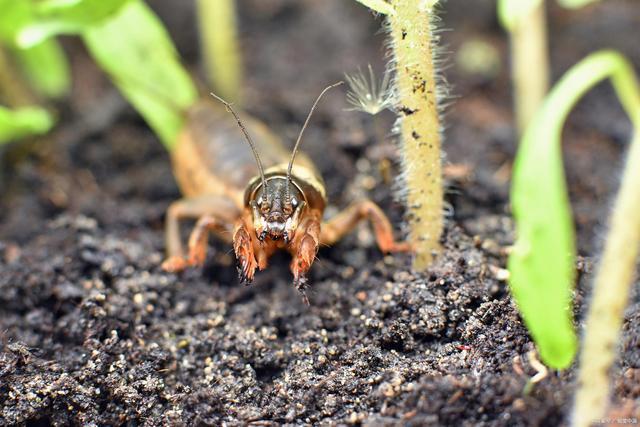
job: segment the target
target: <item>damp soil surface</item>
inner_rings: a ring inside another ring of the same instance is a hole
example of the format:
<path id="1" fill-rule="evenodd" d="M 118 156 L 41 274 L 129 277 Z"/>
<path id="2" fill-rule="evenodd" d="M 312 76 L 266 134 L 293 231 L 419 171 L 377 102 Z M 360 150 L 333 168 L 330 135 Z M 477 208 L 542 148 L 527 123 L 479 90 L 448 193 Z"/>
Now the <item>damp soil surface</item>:
<path id="1" fill-rule="evenodd" d="M 447 109 L 446 162 L 468 172 L 449 181 L 447 201 L 452 207 L 443 238 L 444 255 L 424 273 L 411 273 L 409 256 L 379 254 L 368 226 L 359 227 L 335 247 L 321 249 L 310 276 L 310 305 L 306 307 L 291 283 L 286 256 L 276 257 L 248 288 L 238 283 L 231 248 L 212 239 L 206 266 L 176 275 L 163 272 L 163 222 L 168 205 L 180 197 L 166 152 L 73 40 L 65 41 L 77 80 L 69 103 L 61 106 L 61 124 L 48 141 L 6 148 L 3 154 L 0 211 L 0 425 L 343 425 L 559 425 L 565 423 L 575 385 L 576 367 L 560 373 L 551 372 L 535 385 L 529 380 L 539 372 L 534 347 L 510 297 L 504 277 L 507 250 L 514 238 L 507 197 L 510 170 L 515 148 L 508 80 L 507 44 L 495 21 L 492 1 L 450 0 L 446 5 L 444 37 L 453 53 L 468 39 L 481 39 L 495 46 L 502 62 L 496 75 L 467 74 L 450 54 L 446 75 L 452 84 L 452 105 Z M 318 90 L 368 61 L 380 70 L 384 35 L 376 34 L 379 24 L 362 6 L 336 1 L 246 0 L 240 14 L 246 70 L 245 108 L 268 123 L 291 142 Z M 608 86 L 601 88 L 583 102 L 567 127 L 565 151 L 580 243 L 579 280 L 575 295 L 576 325 L 580 331 L 600 241 L 630 129 Z M 306 137 L 305 148 L 326 176 L 331 216 L 356 198 L 367 196 L 379 203 L 397 225 L 403 213 L 390 177 L 397 173 L 398 155 L 390 132 L 392 116 L 368 117 L 344 110 L 344 99 L 334 94 L 323 102 Z M 602 46 L 616 46 L 640 65 L 640 53 L 630 37 L 640 21 L 640 11 L 632 1 L 610 1 L 572 14 L 552 6 L 550 11 L 555 78 L 586 53 Z M 640 398 L 640 297 L 636 287 L 624 322 L 620 359 L 614 373 L 614 405 L 620 414 L 637 414 Z M 197 63 L 192 9 L 168 1 L 151 1 L 170 29 L 187 63 Z"/>

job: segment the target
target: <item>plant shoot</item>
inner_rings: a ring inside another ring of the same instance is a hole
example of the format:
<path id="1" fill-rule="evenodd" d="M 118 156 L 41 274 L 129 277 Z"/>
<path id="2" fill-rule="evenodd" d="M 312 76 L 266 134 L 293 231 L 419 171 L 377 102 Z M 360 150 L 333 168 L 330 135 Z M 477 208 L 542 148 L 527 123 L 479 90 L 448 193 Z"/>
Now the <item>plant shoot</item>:
<path id="1" fill-rule="evenodd" d="M 518 237 L 509 261 L 511 289 L 525 322 L 539 349 L 544 362 L 554 368 L 566 368 L 573 360 L 577 345 L 571 317 L 571 295 L 575 273 L 574 269 L 575 255 L 574 230 L 567 193 L 560 147 L 562 128 L 569 113 L 577 102 L 590 88 L 607 77 L 611 77 L 619 97 L 636 125 L 640 103 L 631 68 L 623 58 L 615 52 L 605 51 L 591 55 L 575 66 L 556 85 L 524 134 L 515 162 L 511 196 Z M 590 338 L 586 338 L 584 360 L 593 363 L 594 353 L 597 360 L 608 359 L 604 344 L 615 342 L 619 323 L 599 318 L 595 324 L 597 344 Z M 609 284 L 608 295 L 612 298 L 624 298 L 629 284 L 619 280 Z M 630 229 L 624 234 L 626 250 L 630 252 L 629 246 L 637 247 L 638 242 L 632 242 L 633 233 Z M 590 384 L 604 370 L 587 369 Z M 619 257 L 611 268 L 626 270 Z M 627 277 L 619 270 L 608 277 Z M 610 313 L 620 307 L 619 303 L 606 311 Z M 596 331 L 605 327 L 607 337 Z M 599 393 L 607 393 L 600 382 Z M 595 306 L 602 306 L 596 294 Z M 615 346 L 611 344 L 608 351 L 612 354 Z M 599 351 L 588 350 L 595 345 Z M 621 313 L 611 314 L 611 320 Z M 587 337 L 592 333 L 588 326 Z M 604 262 L 609 258 L 605 252 Z"/>

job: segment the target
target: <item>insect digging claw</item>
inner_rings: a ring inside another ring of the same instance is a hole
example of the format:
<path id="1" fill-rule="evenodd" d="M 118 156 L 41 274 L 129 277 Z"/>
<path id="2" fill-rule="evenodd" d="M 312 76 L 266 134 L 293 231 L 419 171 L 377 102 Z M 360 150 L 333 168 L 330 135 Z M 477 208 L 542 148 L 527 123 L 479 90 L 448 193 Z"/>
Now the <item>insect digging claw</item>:
<path id="1" fill-rule="evenodd" d="M 308 287 L 308 279 L 304 276 L 299 276 L 294 279 L 294 285 L 301 295 L 303 301 L 306 305 L 310 305 L 306 290 Z"/>
<path id="2" fill-rule="evenodd" d="M 250 272 L 248 267 L 248 263 L 242 262 L 238 262 L 236 267 L 238 272 L 239 278 L 240 283 L 246 286 L 247 286 L 251 285 L 253 281 L 253 277 L 250 276 Z"/>

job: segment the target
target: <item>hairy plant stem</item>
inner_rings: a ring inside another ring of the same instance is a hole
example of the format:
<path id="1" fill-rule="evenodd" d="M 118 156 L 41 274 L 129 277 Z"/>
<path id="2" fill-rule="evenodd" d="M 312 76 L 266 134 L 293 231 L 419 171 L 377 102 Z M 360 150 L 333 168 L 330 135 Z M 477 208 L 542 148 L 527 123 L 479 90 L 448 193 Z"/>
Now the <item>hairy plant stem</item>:
<path id="1" fill-rule="evenodd" d="M 396 14 L 388 15 L 393 53 L 395 58 L 396 74 L 395 80 L 402 141 L 402 153 L 403 173 L 406 186 L 406 194 L 410 239 L 414 246 L 415 254 L 413 265 L 415 270 L 424 270 L 441 251 L 439 240 L 443 229 L 443 193 L 441 171 L 441 133 L 438 107 L 436 74 L 434 64 L 434 38 L 431 25 L 435 0 L 396 0 L 392 2 Z"/>
<path id="2" fill-rule="evenodd" d="M 235 0 L 197 0 L 200 35 L 202 50 L 209 82 L 213 87 L 215 92 L 230 102 L 240 102 L 242 78 L 242 64 L 238 39 Z"/>
<path id="3" fill-rule="evenodd" d="M 542 1 L 532 9 L 531 13 L 519 19 L 510 31 L 513 81 L 515 96 L 515 107 L 517 127 L 520 134 L 522 134 L 544 100 L 549 88 L 549 61 L 546 10 L 544 1 Z"/>

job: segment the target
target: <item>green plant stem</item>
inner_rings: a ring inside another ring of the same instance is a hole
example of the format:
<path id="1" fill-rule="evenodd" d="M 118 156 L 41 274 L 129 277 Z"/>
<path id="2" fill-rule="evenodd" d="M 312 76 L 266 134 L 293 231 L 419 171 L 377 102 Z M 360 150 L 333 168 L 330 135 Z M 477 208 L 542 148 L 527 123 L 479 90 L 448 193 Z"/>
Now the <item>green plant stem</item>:
<path id="1" fill-rule="evenodd" d="M 585 73 L 594 74 L 594 78 L 610 75 L 614 87 L 622 103 L 632 120 L 635 133 L 627 157 L 627 161 L 621 185 L 610 221 L 610 227 L 601 261 L 595 277 L 592 301 L 586 322 L 586 332 L 580 361 L 579 386 L 576 396 L 572 422 L 575 427 L 586 427 L 605 416 L 609 400 L 610 386 L 609 374 L 616 356 L 617 344 L 631 285 L 632 285 L 640 246 L 640 198 L 637 193 L 640 186 L 640 88 L 632 67 L 626 60 L 618 55 L 609 53 L 608 62 L 601 65 L 600 73 L 591 68 L 584 68 Z"/>
<path id="2" fill-rule="evenodd" d="M 16 71 L 7 54 L 6 50 L 0 46 L 0 98 L 10 107 L 15 108 L 38 104 L 35 98 L 28 88 L 26 84 Z"/>
<path id="3" fill-rule="evenodd" d="M 534 6 L 528 15 L 518 18 L 510 32 L 513 81 L 515 96 L 515 107 L 517 126 L 521 135 L 544 100 L 549 87 L 549 60 L 546 12 L 544 1 L 540 1 L 538 5 Z"/>
<path id="4" fill-rule="evenodd" d="M 235 0 L 197 0 L 198 16 L 202 49 L 209 81 L 216 93 L 231 102 L 241 102 L 242 64 L 238 39 Z"/>
<path id="5" fill-rule="evenodd" d="M 438 107 L 436 76 L 433 57 L 434 40 L 431 25 L 435 1 L 411 0 L 396 0 L 392 4 L 396 13 L 388 17 L 393 51 L 396 63 L 396 87 L 398 95 L 398 106 L 402 143 L 403 173 L 406 186 L 406 192 L 410 239 L 414 246 L 415 254 L 413 265 L 415 270 L 424 270 L 441 250 L 439 241 L 443 228 L 443 196 L 441 164 L 441 134 Z"/>

